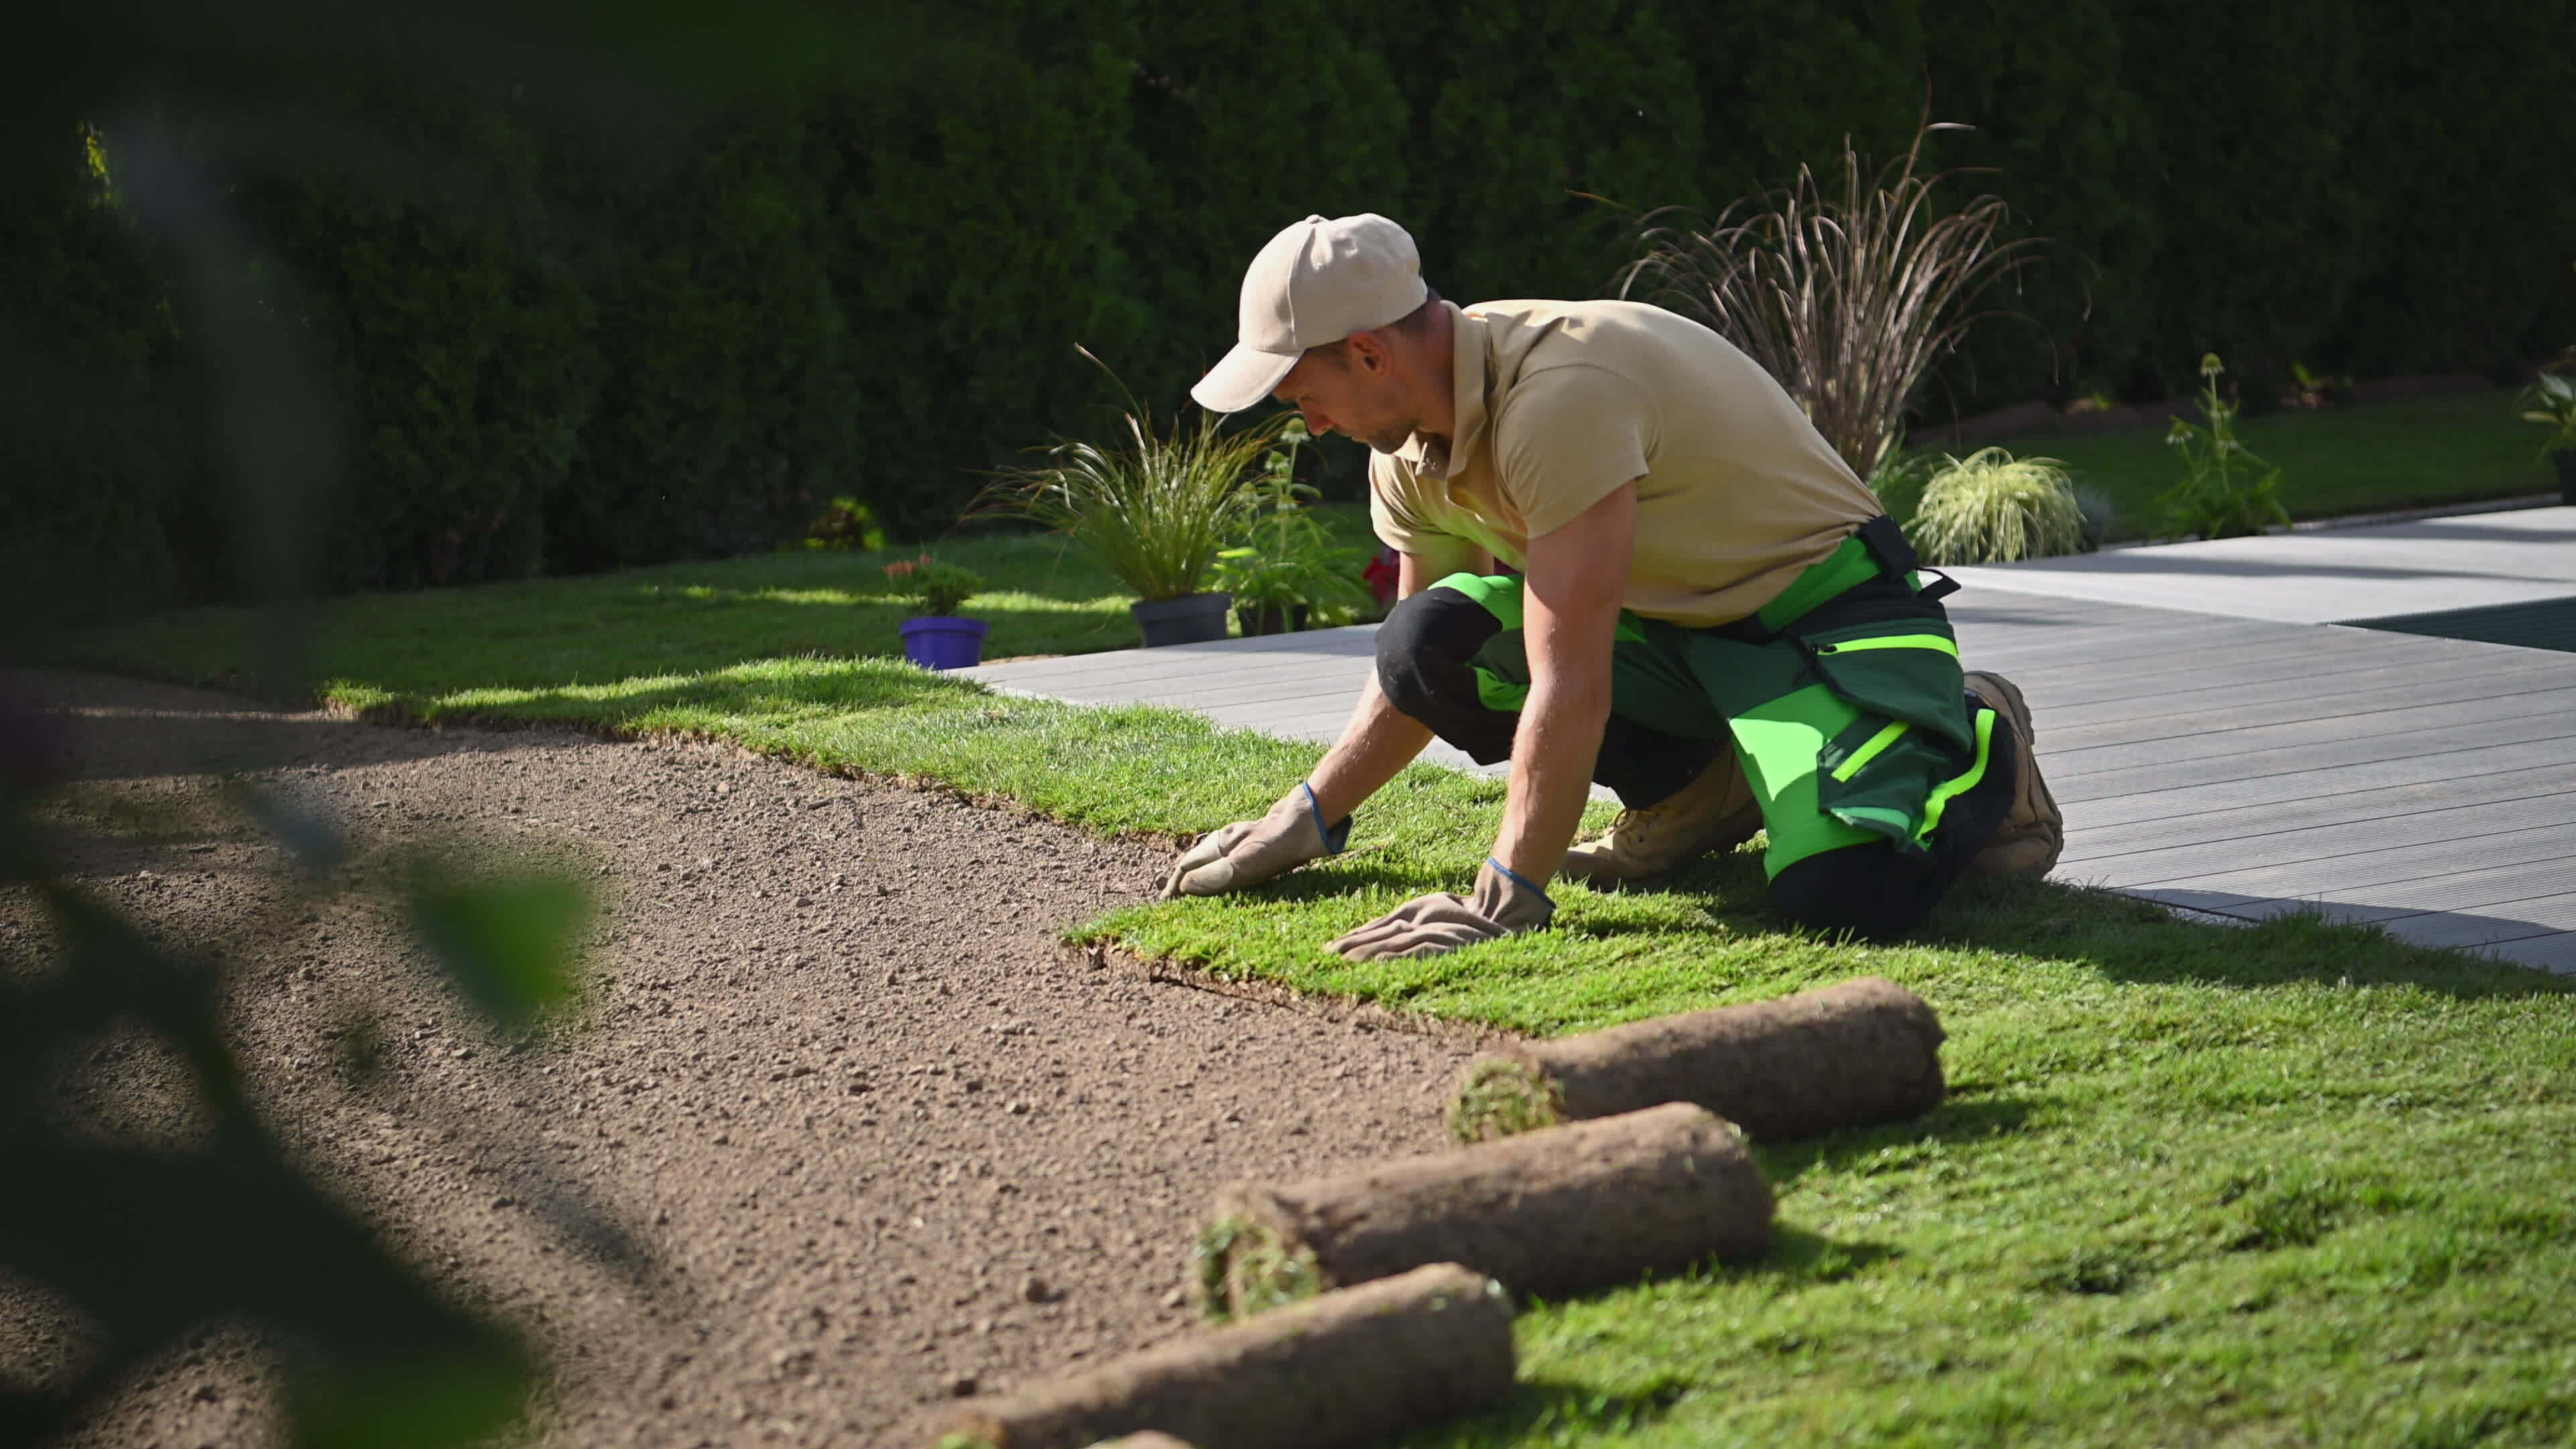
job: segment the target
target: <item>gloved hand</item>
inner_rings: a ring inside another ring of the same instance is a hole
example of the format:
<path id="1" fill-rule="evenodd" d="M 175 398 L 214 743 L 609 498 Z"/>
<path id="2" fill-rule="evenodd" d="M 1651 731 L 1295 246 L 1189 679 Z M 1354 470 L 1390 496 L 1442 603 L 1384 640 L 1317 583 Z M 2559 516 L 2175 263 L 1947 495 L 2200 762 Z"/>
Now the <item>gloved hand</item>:
<path id="1" fill-rule="evenodd" d="M 1432 956 L 1506 935 L 1545 928 L 1552 920 L 1554 903 L 1538 888 L 1489 857 L 1477 878 L 1473 897 L 1463 899 L 1452 893 L 1433 893 L 1407 903 L 1387 915 L 1329 942 L 1328 948 L 1354 961 Z"/>
<path id="2" fill-rule="evenodd" d="M 1302 785 L 1281 800 L 1261 820 L 1233 823 L 1208 834 L 1179 857 L 1163 886 L 1162 898 L 1217 895 L 1266 881 L 1308 861 L 1344 850 L 1352 821 L 1348 817 L 1327 830 L 1311 786 Z"/>

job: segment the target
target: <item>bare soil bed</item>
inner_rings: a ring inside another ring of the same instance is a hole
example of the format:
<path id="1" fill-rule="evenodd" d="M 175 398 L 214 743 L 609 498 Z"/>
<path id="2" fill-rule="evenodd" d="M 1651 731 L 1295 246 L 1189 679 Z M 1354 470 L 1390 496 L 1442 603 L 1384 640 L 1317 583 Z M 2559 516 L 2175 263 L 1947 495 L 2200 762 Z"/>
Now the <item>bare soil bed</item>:
<path id="1" fill-rule="evenodd" d="M 534 1436 L 563 1444 L 920 1444 L 940 1407 L 1166 1340 L 1191 1325 L 1189 1241 L 1221 1182 L 1322 1174 L 1444 1145 L 1441 1106 L 1467 1042 L 1152 981 L 1059 947 L 1064 927 L 1151 891 L 1169 854 L 907 788 L 827 776 L 708 743 L 611 742 L 562 733 L 387 729 L 124 679 L 18 676 L 72 726 L 78 766 L 58 808 L 79 880 L 171 941 L 231 955 L 234 1033 L 264 1112 L 317 1172 L 410 1259 L 538 1344 L 551 1373 Z M 579 860 L 600 886 L 580 1017 L 534 1048 L 495 1039 L 437 976 L 379 891 L 300 900 L 275 842 L 222 802 L 228 776 L 322 806 L 353 834 L 358 865 L 436 841 Z M 218 1328 L 161 1356 L 73 1438 L 84 1445 L 251 1445 L 275 1439 L 278 1374 L 255 1331 Z M 183 1137 L 189 1125 L 170 1062 L 141 1036 L 87 1053 L 63 1106 L 106 1135 Z M 24 1384 L 58 1378 L 84 1352 L 78 1327 L 38 1296 L 0 1281 L 0 1374 Z M 574 1184 L 651 1252 L 657 1289 L 618 1272 L 533 1209 L 548 1181 Z M 28 899 L 0 894 L 0 949 L 24 959 L 45 932 Z M 389 1049 L 372 1079 L 349 1071 L 337 1046 L 365 1018 Z"/>

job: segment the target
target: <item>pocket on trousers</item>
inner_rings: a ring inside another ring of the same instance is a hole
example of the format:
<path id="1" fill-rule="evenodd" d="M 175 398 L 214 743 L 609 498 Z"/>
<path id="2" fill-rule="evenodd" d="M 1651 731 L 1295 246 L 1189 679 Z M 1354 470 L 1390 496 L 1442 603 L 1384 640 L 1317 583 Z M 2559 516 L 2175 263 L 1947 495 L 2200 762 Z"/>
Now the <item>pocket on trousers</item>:
<path id="1" fill-rule="evenodd" d="M 1835 694 L 1885 722 L 1900 722 L 1958 752 L 1973 748 L 1963 677 L 1955 637 L 1945 620 L 1925 618 L 1846 626 L 1799 636 L 1816 676 Z M 1844 757 L 1825 765 L 1828 770 L 1868 747 L 1874 731 L 1857 741 L 1832 743 L 1843 746 Z M 1898 747 L 1901 739 L 1892 738 L 1877 745 L 1880 752 Z"/>

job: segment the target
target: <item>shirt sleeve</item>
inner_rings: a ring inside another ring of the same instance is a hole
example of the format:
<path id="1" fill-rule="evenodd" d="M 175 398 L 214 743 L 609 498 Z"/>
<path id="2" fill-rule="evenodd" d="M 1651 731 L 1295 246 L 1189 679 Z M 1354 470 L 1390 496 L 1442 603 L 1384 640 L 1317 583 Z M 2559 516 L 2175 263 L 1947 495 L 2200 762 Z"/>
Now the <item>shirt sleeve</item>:
<path id="1" fill-rule="evenodd" d="M 1368 491 L 1373 531 L 1383 543 L 1403 553 L 1422 553 L 1421 539 L 1438 534 L 1406 510 L 1399 501 L 1408 479 L 1402 465 L 1391 455 L 1372 451 L 1369 461 Z"/>
<path id="2" fill-rule="evenodd" d="M 1497 421 L 1494 446 L 1499 488 L 1506 503 L 1521 516 L 1527 537 L 1535 540 L 1566 524 L 1617 489 L 1647 474 L 1652 423 L 1646 391 L 1625 377 L 1592 365 L 1555 366 L 1526 379 L 1513 390 L 1508 407 Z"/>

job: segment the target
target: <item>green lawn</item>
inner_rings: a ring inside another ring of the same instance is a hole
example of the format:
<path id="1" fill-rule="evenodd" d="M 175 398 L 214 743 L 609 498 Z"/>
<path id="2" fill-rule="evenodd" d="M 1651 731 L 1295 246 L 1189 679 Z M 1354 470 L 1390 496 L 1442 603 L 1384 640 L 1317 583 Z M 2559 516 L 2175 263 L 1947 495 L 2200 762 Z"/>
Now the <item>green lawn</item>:
<path id="1" fill-rule="evenodd" d="M 706 672 L 779 657 L 902 657 L 899 623 L 918 607 L 893 592 L 881 569 L 887 561 L 929 551 L 981 573 L 991 590 L 972 597 L 964 612 L 990 622 L 986 659 L 1133 648 L 1140 638 L 1128 611 L 1133 597 L 1086 555 L 1049 536 L 979 530 L 931 545 L 866 552 L 799 551 L 659 566 L 616 573 L 401 594 L 360 594 L 326 601 L 311 611 L 301 675 L 335 698 L 353 702 L 446 693 L 460 686 L 525 689 Z M 81 632 L 40 646 L 37 654 L 194 683 L 237 683 L 261 677 L 260 645 L 272 621 L 252 609 L 202 608 Z M 1346 505 L 1318 509 L 1339 544 L 1369 539 L 1365 508 Z"/>
<path id="2" fill-rule="evenodd" d="M 1552 1034 L 1880 973 L 1920 991 L 1944 1018 L 1952 1100 L 1921 1120 L 1761 1152 L 1780 1195 L 1781 1248 L 1762 1266 L 1666 1279 L 1533 1310 L 1521 1319 L 1525 1388 L 1499 1413 L 1416 1437 L 1415 1444 L 2561 1444 L 2576 1436 L 2576 1225 L 2566 1180 L 2576 1153 L 2576 1001 L 2567 982 L 2299 918 L 2241 930 L 2180 923 L 2137 901 L 2062 886 L 2005 881 L 1963 887 L 1913 944 L 1869 948 L 1776 929 L 1760 914 L 1754 856 L 1712 860 L 1659 893 L 1609 894 L 1560 885 L 1560 929 L 1426 962 L 1348 964 L 1320 950 L 1322 940 L 1429 888 L 1463 889 L 1499 815 L 1498 785 L 1417 767 L 1360 814 L 1352 852 L 1243 899 L 1142 904 L 1080 928 L 1133 950 L 1418 1011 Z M 1102 830 L 1180 836 L 1258 811 L 1307 770 L 1318 751 L 1147 708 L 1088 710 L 999 696 L 881 659 L 897 606 L 867 602 L 868 560 L 804 556 L 348 602 L 320 633 L 325 697 L 422 718 L 544 720 L 717 735 L 822 768 L 933 780 Z M 1018 558 L 1029 572 L 993 613 L 998 651 L 1045 651 L 1124 629 L 1122 601 L 1044 544 L 1022 539 L 942 550 L 991 574 Z M 53 659 L 182 679 L 218 679 L 248 666 L 247 616 L 205 611 L 58 640 Z"/>
<path id="3" fill-rule="evenodd" d="M 2284 472 L 2280 499 L 2296 520 L 2555 491 L 2555 475 L 2538 455 L 2542 429 L 2516 419 L 2510 390 L 2395 399 L 2341 410 L 2278 412 L 2238 423 L 2238 439 Z M 2070 463 L 2078 486 L 2099 489 L 2117 509 L 2114 540 L 2170 535 L 2155 498 L 2181 477 L 2181 459 L 2157 427 L 2088 434 L 2040 433 L 2000 440 L 2015 456 L 2049 455 Z M 1949 452 L 1935 435 L 1925 437 L 1923 447 Z M 2183 411 L 2187 421 L 2203 421 L 2194 407 Z"/>

